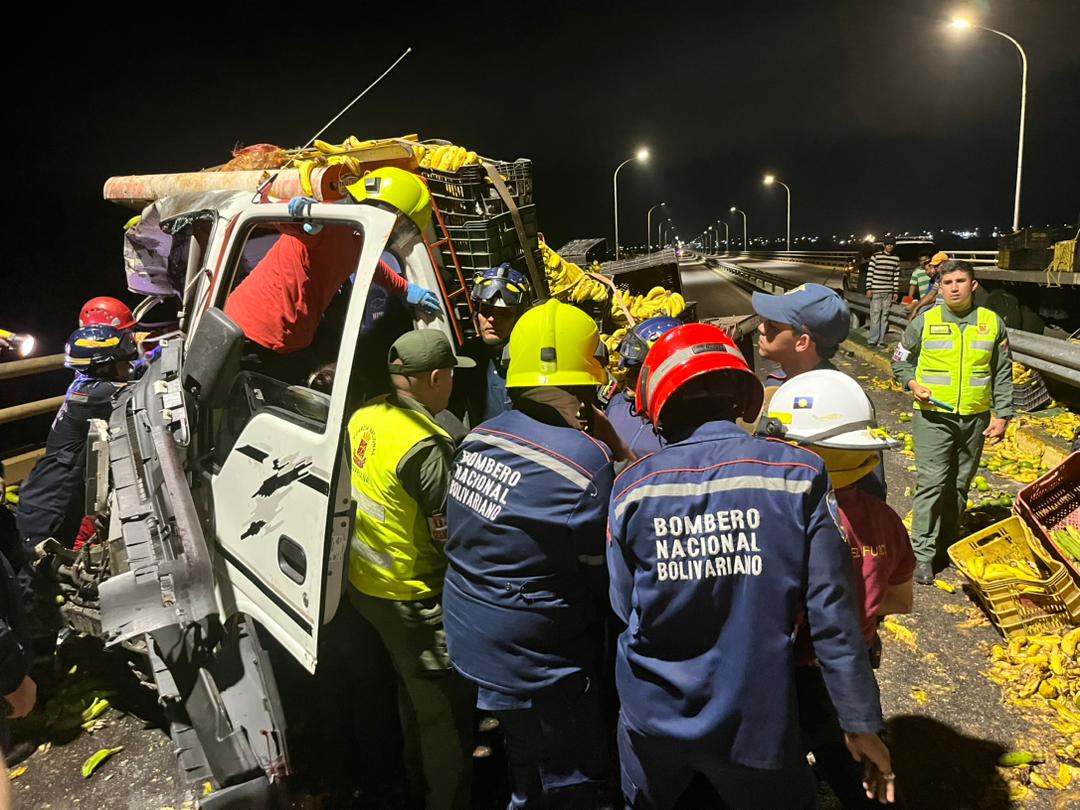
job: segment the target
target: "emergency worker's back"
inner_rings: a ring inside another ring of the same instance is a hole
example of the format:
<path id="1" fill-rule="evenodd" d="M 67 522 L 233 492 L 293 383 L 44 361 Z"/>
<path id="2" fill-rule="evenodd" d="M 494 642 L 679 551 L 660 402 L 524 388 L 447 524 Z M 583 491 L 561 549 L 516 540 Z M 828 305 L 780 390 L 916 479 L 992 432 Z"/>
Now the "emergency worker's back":
<path id="1" fill-rule="evenodd" d="M 577 429 L 543 423 L 514 409 L 485 422 L 466 437 L 456 456 L 447 509 L 449 536 L 446 548 L 449 563 L 444 592 L 444 614 L 450 652 L 456 667 L 472 680 L 500 692 L 523 695 L 552 684 L 581 669 L 579 663 L 588 650 L 587 630 L 607 582 L 604 566 L 604 528 L 612 478 L 611 456 L 604 446 Z"/>
<path id="2" fill-rule="evenodd" d="M 711 750 L 730 753 L 731 762 L 758 768 L 777 768 L 800 754 L 792 684 L 794 633 L 805 600 L 815 608 L 822 630 L 832 628 L 834 638 L 826 646 L 845 638 L 853 649 L 862 649 L 857 617 L 847 594 L 851 557 L 835 523 L 835 503 L 819 456 L 777 441 L 751 437 L 731 422 L 704 423 L 691 436 L 633 464 L 615 480 L 610 511 L 608 556 L 613 607 L 627 625 L 618 643 L 617 676 L 625 723 L 640 733 L 686 741 L 709 741 Z"/>

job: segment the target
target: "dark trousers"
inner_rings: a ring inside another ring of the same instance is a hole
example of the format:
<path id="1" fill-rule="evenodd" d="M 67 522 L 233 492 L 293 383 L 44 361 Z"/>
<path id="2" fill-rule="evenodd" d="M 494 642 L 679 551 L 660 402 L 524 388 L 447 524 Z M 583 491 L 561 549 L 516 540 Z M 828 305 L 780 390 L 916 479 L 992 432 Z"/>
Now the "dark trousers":
<path id="1" fill-rule="evenodd" d="M 724 752 L 713 750 L 704 744 L 690 743 L 638 734 L 620 721 L 618 737 L 623 792 L 627 810 L 667 810 L 674 808 L 698 773 L 705 778 L 716 793 L 717 806 L 730 810 L 805 810 L 816 805 L 813 779 L 805 758 L 796 758 L 783 770 L 764 770 L 731 764 L 723 759 Z"/>
<path id="2" fill-rule="evenodd" d="M 538 808 L 557 808 L 561 810 L 591 810 L 599 806 L 608 773 L 608 743 L 597 686 L 583 674 L 523 699 L 499 695 L 488 690 L 481 690 L 477 706 L 497 717 L 505 737 L 512 792 L 508 810 L 534 810 Z"/>
<path id="3" fill-rule="evenodd" d="M 399 680 L 398 695 L 404 741 L 405 763 L 413 789 L 423 786 L 428 810 L 464 810 L 470 806 L 473 722 L 475 695 L 472 685 L 452 669 L 447 652 L 440 597 L 410 601 L 399 601 L 368 596 L 349 586 L 348 595 L 353 605 L 378 633 L 390 657 Z M 385 701 L 383 695 L 369 695 L 371 701 Z"/>
<path id="4" fill-rule="evenodd" d="M 826 781 L 845 809 L 881 807 L 878 803 L 867 798 L 863 789 L 861 768 L 847 749 L 837 715 L 824 683 L 820 666 L 801 666 L 796 668 L 796 686 L 799 708 L 800 731 L 805 750 L 814 754 L 817 772 Z"/>

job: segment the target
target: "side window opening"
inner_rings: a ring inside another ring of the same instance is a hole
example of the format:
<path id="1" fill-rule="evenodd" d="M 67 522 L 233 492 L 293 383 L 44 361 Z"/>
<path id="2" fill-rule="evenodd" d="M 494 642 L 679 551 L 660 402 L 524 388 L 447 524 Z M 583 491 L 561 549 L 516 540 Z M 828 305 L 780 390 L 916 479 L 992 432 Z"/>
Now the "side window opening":
<path id="1" fill-rule="evenodd" d="M 257 413 L 266 409 L 304 428 L 319 433 L 326 431 L 330 397 L 338 385 L 348 385 L 349 376 L 333 374 L 344 331 L 356 271 L 363 242 L 363 234 L 354 224 L 326 223 L 317 234 L 307 234 L 292 221 L 261 222 L 253 226 L 229 258 L 228 275 L 216 302 L 245 333 L 242 369 L 233 384 L 225 409 L 214 429 L 214 459 L 222 464 L 245 425 Z M 319 387 L 310 387 L 314 375 L 319 375 Z"/>

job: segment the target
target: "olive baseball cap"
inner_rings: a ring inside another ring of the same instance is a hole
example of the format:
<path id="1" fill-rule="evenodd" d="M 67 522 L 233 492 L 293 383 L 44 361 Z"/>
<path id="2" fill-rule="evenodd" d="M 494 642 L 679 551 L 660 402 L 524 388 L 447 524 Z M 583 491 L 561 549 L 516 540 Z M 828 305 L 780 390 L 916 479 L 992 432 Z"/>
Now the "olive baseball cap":
<path id="1" fill-rule="evenodd" d="M 445 335 L 438 329 L 413 330 L 402 335 L 392 344 L 388 356 L 388 369 L 391 374 L 411 375 L 432 371 L 437 369 L 474 367 L 476 363 L 471 358 L 457 356 Z"/>

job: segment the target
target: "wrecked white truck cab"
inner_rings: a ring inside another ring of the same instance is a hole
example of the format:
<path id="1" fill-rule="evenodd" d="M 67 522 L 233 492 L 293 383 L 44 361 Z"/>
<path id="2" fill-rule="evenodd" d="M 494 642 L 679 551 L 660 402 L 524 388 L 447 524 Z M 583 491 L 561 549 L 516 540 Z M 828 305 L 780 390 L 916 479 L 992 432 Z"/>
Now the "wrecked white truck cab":
<path id="1" fill-rule="evenodd" d="M 100 553 L 71 562 L 83 582 L 94 581 L 101 606 L 95 623 L 93 599 L 72 600 L 65 612 L 74 628 L 145 653 L 170 720 L 181 771 L 191 786 L 211 782 L 215 790 L 200 800 L 203 807 L 272 806 L 281 799 L 276 777 L 289 772 L 283 710 L 262 636 L 268 635 L 311 673 L 317 667 L 320 630 L 334 615 L 342 596 L 353 517 L 346 422 L 368 392 L 364 366 L 386 368 L 371 339 L 372 308 L 386 305 L 386 295 L 373 281 L 380 258 L 399 268 L 410 282 L 447 293 L 428 242 L 411 219 L 383 203 L 314 204 L 303 221 L 289 216 L 286 204 L 255 203 L 248 192 L 215 192 L 170 196 L 151 205 L 127 235 L 125 250 L 129 288 L 144 295 L 177 299 L 180 331 L 162 341 L 160 356 L 117 399 L 111 419 L 91 429 L 87 502 L 109 528 Z M 305 223 L 328 229 L 348 229 L 363 242 L 347 280 L 322 318 L 310 358 L 337 364 L 330 393 L 262 373 L 243 362 L 244 334 L 223 312 L 230 292 L 287 230 Z M 458 344 L 462 333 L 445 313 L 426 323 L 409 319 L 404 328 L 439 328 Z"/>

